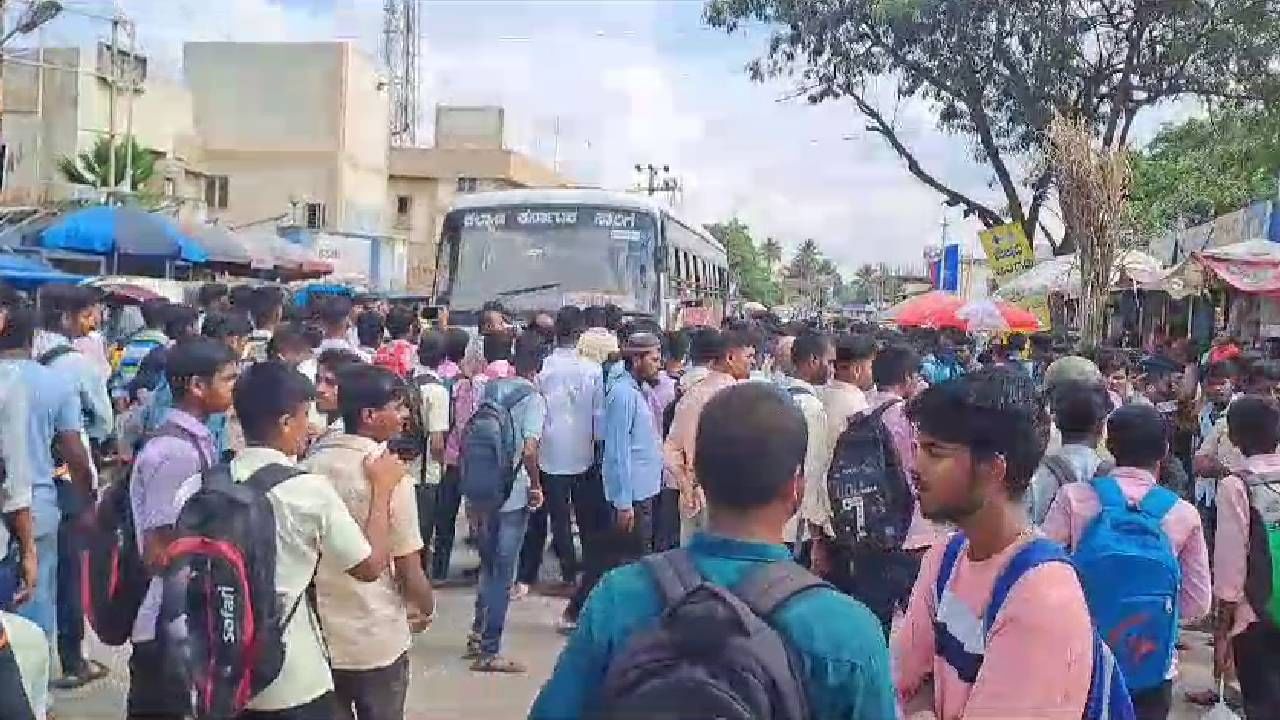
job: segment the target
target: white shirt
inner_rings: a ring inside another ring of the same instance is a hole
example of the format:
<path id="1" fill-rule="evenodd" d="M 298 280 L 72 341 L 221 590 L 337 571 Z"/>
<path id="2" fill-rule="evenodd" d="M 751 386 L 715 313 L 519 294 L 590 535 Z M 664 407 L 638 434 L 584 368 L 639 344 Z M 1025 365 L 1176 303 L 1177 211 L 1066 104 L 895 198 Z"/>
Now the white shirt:
<path id="1" fill-rule="evenodd" d="M 537 384 L 546 401 L 547 409 L 539 452 L 539 466 L 542 472 L 553 475 L 576 475 L 584 472 L 591 466 L 594 459 L 594 442 L 599 432 L 603 408 L 603 380 L 601 367 L 583 358 L 575 348 L 558 348 L 544 361 L 543 368 L 537 378 Z"/>
<path id="2" fill-rule="evenodd" d="M 4 458 L 7 478 L 0 490 L 0 512 L 9 513 L 30 508 L 32 503 L 32 478 L 33 470 L 28 463 L 28 436 L 29 414 L 27 394 L 17 383 L 18 366 L 15 362 L 5 361 L 0 363 L 0 437 L 0 457 Z M 9 547 L 10 535 L 6 524 L 0 521 L 0 560 L 5 558 Z"/>
<path id="3" fill-rule="evenodd" d="M 870 408 L 865 392 L 853 384 L 833 379 L 821 390 L 821 399 L 826 411 L 827 421 L 827 442 L 829 449 L 834 449 L 836 442 L 847 426 L 849 418 L 857 414 L 865 412 Z"/>
<path id="4" fill-rule="evenodd" d="M 324 338 L 316 351 L 317 356 L 328 350 L 341 350 L 357 356 L 365 362 L 371 363 L 373 358 L 369 353 L 361 349 L 347 338 Z"/>
<path id="5" fill-rule="evenodd" d="M 796 378 L 789 378 L 790 392 L 805 418 L 808 436 L 803 471 L 805 481 L 804 492 L 798 517 L 816 525 L 826 527 L 830 535 L 831 506 L 827 486 L 827 473 L 831 460 L 831 447 L 827 436 L 828 415 L 823 403 L 819 398 L 819 391 L 807 382 Z M 793 520 L 786 525 L 784 539 L 790 541 L 799 538 L 799 529 L 792 525 Z"/>
<path id="6" fill-rule="evenodd" d="M 316 573 L 319 559 L 323 556 L 326 564 L 346 571 L 364 561 L 372 552 L 363 532 L 330 482 L 319 475 L 302 474 L 282 482 L 268 493 L 275 514 L 277 551 L 276 588 L 282 607 L 291 608 L 302 597 Z M 278 678 L 248 703 L 249 710 L 274 711 L 298 707 L 313 701 L 334 688 L 331 671 L 322 642 L 318 623 L 310 605 L 304 598 L 282 636 L 287 652 Z M 244 482 L 257 470 L 269 464 L 297 465 L 293 459 L 274 449 L 252 446 L 243 450 L 231 463 L 231 474 L 237 482 Z M 200 486 L 200 475 L 187 480 L 177 495 L 176 504 L 182 506 Z"/>
<path id="7" fill-rule="evenodd" d="M 441 478 L 441 463 L 430 455 L 430 435 L 437 433 L 445 433 L 449 430 L 450 408 L 451 399 L 449 390 L 445 386 L 434 369 L 419 365 L 413 375 L 413 381 L 417 382 L 420 376 L 427 375 L 435 378 L 436 382 L 423 381 L 418 384 L 423 397 L 422 417 L 418 420 L 427 437 L 427 445 L 422 455 L 411 462 L 408 469 L 414 484 L 439 485 Z"/>

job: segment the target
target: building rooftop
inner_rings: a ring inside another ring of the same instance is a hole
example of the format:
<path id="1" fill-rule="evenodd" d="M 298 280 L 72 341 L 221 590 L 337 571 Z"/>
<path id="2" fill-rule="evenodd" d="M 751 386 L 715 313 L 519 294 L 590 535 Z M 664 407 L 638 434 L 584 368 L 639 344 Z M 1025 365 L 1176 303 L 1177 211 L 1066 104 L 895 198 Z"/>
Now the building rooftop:
<path id="1" fill-rule="evenodd" d="M 493 148 L 391 148 L 388 173 L 392 177 L 423 178 L 454 178 L 461 177 L 504 180 L 517 185 L 533 187 L 569 187 L 574 184 L 567 178 L 527 156 L 512 150 Z"/>

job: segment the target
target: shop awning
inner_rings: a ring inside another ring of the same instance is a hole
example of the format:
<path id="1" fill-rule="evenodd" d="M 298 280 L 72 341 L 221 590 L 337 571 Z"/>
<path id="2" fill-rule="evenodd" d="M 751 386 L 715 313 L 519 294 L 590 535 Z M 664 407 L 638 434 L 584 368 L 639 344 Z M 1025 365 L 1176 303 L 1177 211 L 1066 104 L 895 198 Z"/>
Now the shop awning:
<path id="1" fill-rule="evenodd" d="M 38 259 L 0 251 L 0 281 L 22 290 L 29 290 L 51 283 L 76 284 L 82 281 L 83 277 L 61 271 Z"/>
<path id="2" fill-rule="evenodd" d="M 97 206 L 75 211 L 61 217 L 41 233 L 39 243 L 40 247 L 102 255 L 116 254 L 155 257 L 192 262 L 205 262 L 209 256 L 195 239 L 182 232 L 172 220 L 164 216 L 134 208 Z"/>
<path id="3" fill-rule="evenodd" d="M 1280 295 L 1280 244 L 1263 239 L 1256 239 L 1191 254 L 1193 259 L 1225 283 L 1241 292 L 1255 294 Z"/>

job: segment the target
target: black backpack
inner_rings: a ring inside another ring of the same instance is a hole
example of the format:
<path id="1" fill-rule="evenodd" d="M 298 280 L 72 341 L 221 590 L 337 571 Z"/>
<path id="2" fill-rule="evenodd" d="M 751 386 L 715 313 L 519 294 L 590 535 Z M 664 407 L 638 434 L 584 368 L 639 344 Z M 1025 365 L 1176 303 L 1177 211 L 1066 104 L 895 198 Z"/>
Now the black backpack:
<path id="1" fill-rule="evenodd" d="M 138 543 L 130 496 L 131 473 L 107 487 L 95 511 L 95 520 L 85 552 L 86 582 L 88 596 L 85 611 L 89 623 L 103 643 L 110 646 L 121 646 L 130 640 L 137 613 L 146 595 L 151 576 L 145 565 L 144 550 Z M 200 460 L 202 472 L 207 470 L 207 463 L 194 435 L 174 423 L 164 423 L 149 439 L 163 436 L 177 438 L 190 443 L 195 449 Z"/>
<path id="2" fill-rule="evenodd" d="M 202 486 L 183 506 L 176 524 L 177 538 L 170 544 L 157 635 L 166 645 L 166 657 L 182 659 L 170 668 L 177 680 L 192 693 L 194 716 L 199 719 L 234 718 L 251 700 L 279 676 L 285 657 L 283 634 L 307 593 L 285 602 L 279 601 L 276 588 L 276 524 L 271 501 L 267 495 L 274 487 L 304 471 L 277 463 L 262 467 L 243 483 L 235 483 L 228 465 L 220 463 L 202 475 Z"/>
<path id="3" fill-rule="evenodd" d="M 810 714 L 802 668 L 783 636 L 769 623 L 779 608 L 799 593 L 828 584 L 792 562 L 772 562 L 751 572 L 731 591 L 706 580 L 696 568 L 687 550 L 677 549 L 640 560 L 653 577 L 665 605 L 657 625 L 633 635 L 610 665 L 605 677 L 598 707 L 592 717 L 602 720 L 701 720 L 708 717 L 723 720 L 809 720 Z"/>
<path id="4" fill-rule="evenodd" d="M 891 434 L 882 420 L 883 412 L 903 401 L 894 399 L 868 412 L 852 416 L 837 441 L 827 479 L 836 542 L 847 549 L 886 550 L 900 549 L 909 529 L 915 505 L 915 498 Z"/>

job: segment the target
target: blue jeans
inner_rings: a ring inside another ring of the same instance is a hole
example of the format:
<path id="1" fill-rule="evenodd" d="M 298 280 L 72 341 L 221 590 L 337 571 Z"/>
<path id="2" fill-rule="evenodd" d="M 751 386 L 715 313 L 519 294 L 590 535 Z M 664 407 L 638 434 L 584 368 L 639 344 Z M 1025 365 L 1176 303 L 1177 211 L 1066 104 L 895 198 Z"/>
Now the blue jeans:
<path id="1" fill-rule="evenodd" d="M 500 650 L 501 640 L 510 599 L 509 594 L 514 581 L 520 552 L 526 530 L 529 514 L 527 508 L 507 512 L 493 511 L 480 520 L 477 530 L 477 547 L 480 557 L 480 569 L 472 634 L 480 636 L 480 650 L 486 655 L 497 655 Z"/>
<path id="2" fill-rule="evenodd" d="M 35 540 L 38 566 L 38 578 L 36 592 L 29 601 L 17 609 L 16 613 L 38 625 L 45 634 L 52 648 L 57 640 L 57 604 L 58 533 L 56 531 L 37 536 Z"/>

